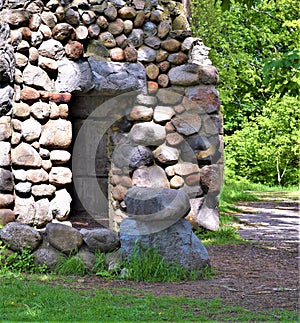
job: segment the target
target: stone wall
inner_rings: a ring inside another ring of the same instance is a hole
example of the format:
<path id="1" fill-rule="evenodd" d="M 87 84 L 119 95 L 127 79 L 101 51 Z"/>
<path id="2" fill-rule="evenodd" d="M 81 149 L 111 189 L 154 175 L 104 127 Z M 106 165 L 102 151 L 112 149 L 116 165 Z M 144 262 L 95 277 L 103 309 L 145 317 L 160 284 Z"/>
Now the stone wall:
<path id="1" fill-rule="evenodd" d="M 73 135 L 69 112 L 72 108 L 72 100 L 78 95 L 109 97 L 135 91 L 135 95 L 128 100 L 122 120 L 110 129 L 112 148 L 109 195 L 111 228 L 116 229 L 125 216 L 126 208 L 123 197 L 130 186 L 167 187 L 185 190 L 190 196 L 192 209 L 187 218 L 196 226 L 200 225 L 215 230 L 218 226 L 218 196 L 220 189 L 223 169 L 222 126 L 218 93 L 214 87 L 218 81 L 218 74 L 208 58 L 208 50 L 200 40 L 192 37 L 181 1 L 162 0 L 158 1 L 133 0 L 125 2 L 121 0 L 29 1 L 0 1 L 1 16 L 0 27 L 0 225 L 14 220 L 38 227 L 43 227 L 54 220 L 63 221 L 68 218 L 71 208 L 71 191 L 74 178 L 71 167 Z"/>

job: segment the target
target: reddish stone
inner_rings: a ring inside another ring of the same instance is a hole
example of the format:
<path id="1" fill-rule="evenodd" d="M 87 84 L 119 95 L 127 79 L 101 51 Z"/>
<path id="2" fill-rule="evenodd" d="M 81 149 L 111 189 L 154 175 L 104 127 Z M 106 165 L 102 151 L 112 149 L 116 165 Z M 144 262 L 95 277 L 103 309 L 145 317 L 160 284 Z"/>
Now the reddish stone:
<path id="1" fill-rule="evenodd" d="M 175 131 L 175 127 L 173 125 L 171 121 L 170 121 L 166 123 L 165 128 L 167 133 L 171 133 L 169 132 L 173 133 Z"/>
<path id="2" fill-rule="evenodd" d="M 26 27 L 21 27 L 23 28 L 19 28 L 21 29 L 22 37 L 25 40 L 29 40 L 31 39 L 32 31 L 31 32 L 30 28 Z"/>
<path id="3" fill-rule="evenodd" d="M 127 188 L 133 187 L 132 186 L 132 181 L 130 177 L 128 176 L 122 176 L 121 179 L 121 185 Z"/>
<path id="4" fill-rule="evenodd" d="M 127 62 L 137 62 L 138 54 L 136 49 L 131 45 L 129 45 L 129 47 L 128 45 L 124 51 L 125 58 Z"/>
<path id="5" fill-rule="evenodd" d="M 110 55 L 112 60 L 115 61 L 123 61 L 125 57 L 124 51 L 120 48 L 114 48 L 110 50 Z"/>
<path id="6" fill-rule="evenodd" d="M 9 223 L 15 221 L 15 215 L 13 211 L 9 209 L 0 209 L 0 226 L 4 226 Z"/>
<path id="7" fill-rule="evenodd" d="M 113 185 L 118 185 L 120 182 L 120 176 L 118 175 L 114 175 L 112 176 L 111 176 L 110 180 L 110 184 Z"/>
<path id="8" fill-rule="evenodd" d="M 117 185 L 117 186 L 113 188 L 111 192 L 112 192 L 112 197 L 116 200 L 120 201 L 124 200 L 125 195 L 127 192 L 129 190 L 121 185 Z"/>
<path id="9" fill-rule="evenodd" d="M 103 16 L 99 16 L 97 20 L 97 24 L 103 29 L 106 29 L 108 27 L 108 23 L 106 18 Z"/>
<path id="10" fill-rule="evenodd" d="M 10 194 L 0 194 L 0 207 L 3 208 L 9 207 L 13 204 L 14 200 L 14 196 Z"/>
<path id="11" fill-rule="evenodd" d="M 198 69 L 200 69 L 200 82 L 204 84 L 211 84 L 215 85 L 218 83 L 219 79 L 218 77 L 218 73 L 217 69 L 213 66 L 202 66 Z"/>
<path id="12" fill-rule="evenodd" d="M 217 112 L 220 106 L 220 101 L 218 92 L 215 88 L 215 87 L 211 85 L 206 85 L 208 86 L 199 86 L 191 88 L 188 89 L 186 94 L 187 98 L 194 102 L 198 104 L 199 108 L 202 108 L 206 113 L 210 113 Z"/>
<path id="13" fill-rule="evenodd" d="M 165 50 L 171 52 L 175 52 L 180 50 L 181 46 L 181 42 L 175 39 L 167 39 L 161 43 L 161 47 Z"/>
<path id="14" fill-rule="evenodd" d="M 145 13 L 143 11 L 139 11 L 141 12 L 138 12 L 134 21 L 134 26 L 135 28 L 139 28 L 143 26 L 145 19 Z"/>
<path id="15" fill-rule="evenodd" d="M 173 146 L 177 146 L 181 144 L 183 142 L 184 138 L 179 134 L 175 132 L 171 133 L 168 133 L 166 137 L 166 141 L 168 145 Z"/>
<path id="16" fill-rule="evenodd" d="M 151 94 L 153 94 L 157 92 L 158 88 L 158 83 L 157 83 L 153 81 L 148 81 L 147 84 L 148 93 Z"/>
<path id="17" fill-rule="evenodd" d="M 184 112 L 185 110 L 184 106 L 182 105 L 176 105 L 174 108 L 175 112 L 178 114 L 180 114 Z"/>
<path id="18" fill-rule="evenodd" d="M 162 61 L 164 62 L 160 62 L 158 65 L 159 68 L 162 73 L 163 73 L 167 72 L 170 68 L 171 65 L 170 62 L 166 61 Z"/>
<path id="19" fill-rule="evenodd" d="M 29 101 L 36 100 L 40 98 L 40 93 L 36 90 L 32 88 L 28 87 L 24 87 L 21 91 L 21 100 L 24 101 Z"/>
<path id="20" fill-rule="evenodd" d="M 137 14 L 136 10 L 132 7 L 125 6 L 121 8 L 118 12 L 119 16 L 123 19 L 133 19 L 135 18 Z"/>
<path id="21" fill-rule="evenodd" d="M 160 87 L 165 88 L 169 85 L 169 79 L 168 75 L 164 74 L 160 74 L 162 75 L 159 75 L 158 79 L 158 83 Z"/>
<path id="22" fill-rule="evenodd" d="M 163 50 L 159 50 L 156 56 L 156 62 L 158 62 L 158 63 L 163 61 L 166 60 L 169 54 L 168 52 Z"/>
<path id="23" fill-rule="evenodd" d="M 83 54 L 84 50 L 83 46 L 80 42 L 76 41 L 71 41 L 65 46 L 65 50 L 67 57 L 74 59 L 79 59 Z"/>
<path id="24" fill-rule="evenodd" d="M 200 181 L 200 173 L 196 174 L 192 174 L 186 177 L 185 180 L 186 184 L 190 186 L 199 185 Z"/>
<path id="25" fill-rule="evenodd" d="M 146 68 L 146 73 L 148 77 L 150 80 L 154 80 L 158 77 L 159 73 L 159 68 L 154 64 L 153 63 L 149 64 Z"/>
<path id="26" fill-rule="evenodd" d="M 108 25 L 108 32 L 115 36 L 119 35 L 123 32 L 124 28 L 124 23 L 122 19 L 117 18 L 116 20 Z"/>
<path id="27" fill-rule="evenodd" d="M 72 95 L 69 93 L 49 93 L 49 98 L 51 102 L 53 102 L 60 103 L 58 102 L 64 103 L 68 103 L 71 99 Z"/>
<path id="28" fill-rule="evenodd" d="M 68 117 L 68 115 L 69 109 L 67 104 L 61 104 L 58 106 L 59 110 L 59 116 L 63 119 L 67 119 Z"/>
<path id="29" fill-rule="evenodd" d="M 181 52 L 177 52 L 179 53 L 172 54 L 168 56 L 168 61 L 173 64 L 176 65 L 180 65 L 184 64 L 187 60 L 188 59 L 187 55 Z"/>

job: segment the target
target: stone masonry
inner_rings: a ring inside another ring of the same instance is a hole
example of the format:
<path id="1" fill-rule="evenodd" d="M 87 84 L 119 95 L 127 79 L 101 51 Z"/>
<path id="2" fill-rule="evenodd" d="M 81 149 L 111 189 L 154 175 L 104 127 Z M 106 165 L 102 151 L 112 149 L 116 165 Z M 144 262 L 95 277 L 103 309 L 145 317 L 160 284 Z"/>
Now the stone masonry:
<path id="1" fill-rule="evenodd" d="M 111 229 L 117 230 L 121 222 L 126 216 L 126 205 L 124 198 L 128 190 L 133 186 L 180 189 L 190 197 L 191 210 L 187 217 L 194 227 L 202 226 L 214 231 L 219 227 L 218 200 L 222 180 L 223 164 L 222 125 L 219 96 L 215 86 L 218 81 L 218 74 L 208 58 L 208 48 L 198 39 L 192 37 L 182 1 L 168 0 L 77 0 L 71 1 L 5 0 L 0 3 L 0 225 L 15 221 L 41 228 L 54 221 L 65 221 L 70 215 L 72 198 L 71 194 L 74 175 L 71 168 L 73 135 L 73 121 L 70 117 L 73 99 L 77 96 L 97 96 L 109 98 L 133 91 L 138 94 L 127 102 L 129 107 L 119 123 L 113 126 L 110 132 L 111 147 L 108 196 Z"/>

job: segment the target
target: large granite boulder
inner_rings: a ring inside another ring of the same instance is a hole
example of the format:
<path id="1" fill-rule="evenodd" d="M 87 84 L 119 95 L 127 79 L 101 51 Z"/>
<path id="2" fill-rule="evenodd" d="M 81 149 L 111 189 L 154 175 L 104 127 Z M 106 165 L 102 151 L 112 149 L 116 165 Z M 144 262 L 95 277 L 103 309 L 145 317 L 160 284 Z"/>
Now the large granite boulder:
<path id="1" fill-rule="evenodd" d="M 141 252 L 149 247 L 158 249 L 160 253 L 168 262 L 173 263 L 175 262 L 189 270 L 199 270 L 209 264 L 209 256 L 207 250 L 193 232 L 192 227 L 189 221 L 182 219 L 163 230 L 150 234 L 137 234 L 133 235 L 126 232 L 128 222 L 133 220 L 129 219 L 124 219 L 121 225 L 120 237 L 122 256 L 129 259 L 135 247 L 140 248 Z"/>
<path id="2" fill-rule="evenodd" d="M 118 246 L 119 248 L 119 237 L 117 233 L 105 228 L 99 228 L 90 230 L 85 229 L 81 229 L 80 232 L 83 236 L 83 240 L 86 244 L 87 245 L 89 250 L 93 252 L 98 251 L 105 252 L 109 252 L 115 250 Z"/>
<path id="3" fill-rule="evenodd" d="M 26 248 L 29 248 L 33 250 L 37 248 L 40 244 L 42 240 L 42 236 L 37 230 L 26 224 L 22 223 L 14 222 L 9 222 L 4 228 L 0 230 L 0 239 L 5 243 L 3 244 L 9 245 L 9 249 L 16 251 L 20 251 Z"/>

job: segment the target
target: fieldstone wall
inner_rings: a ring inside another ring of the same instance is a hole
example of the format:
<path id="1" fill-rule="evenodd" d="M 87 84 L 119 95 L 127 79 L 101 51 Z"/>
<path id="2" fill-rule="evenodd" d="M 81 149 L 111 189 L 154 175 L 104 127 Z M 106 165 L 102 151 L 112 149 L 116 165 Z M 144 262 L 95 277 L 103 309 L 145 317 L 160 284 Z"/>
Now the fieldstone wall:
<path id="1" fill-rule="evenodd" d="M 116 229 L 126 214 L 125 194 L 131 186 L 160 187 L 182 189 L 190 196 L 191 212 L 187 217 L 195 227 L 201 225 L 212 230 L 218 228 L 218 196 L 221 184 L 223 167 L 222 126 L 218 93 L 214 87 L 218 81 L 218 74 L 208 58 L 208 48 L 198 39 L 191 37 L 182 1 L 160 0 L 108 1 L 104 0 L 44 1 L 38 0 L 0 1 L 1 16 L 0 21 L 0 224 L 16 221 L 42 228 L 54 220 L 63 221 L 68 218 L 71 208 L 71 192 L 73 177 L 71 166 L 73 134 L 69 112 L 72 108 L 71 99 L 79 95 L 109 97 L 135 90 L 139 94 L 129 102 L 130 109 L 123 117 L 123 124 L 113 127 L 111 140 L 115 158 L 112 158 L 109 193 L 111 228 Z"/>

